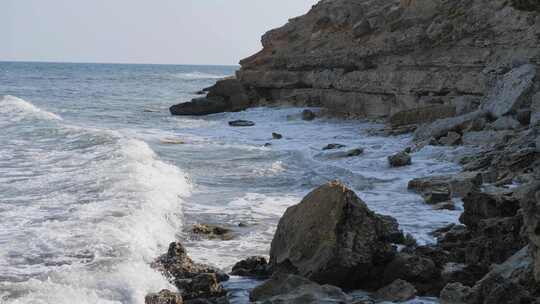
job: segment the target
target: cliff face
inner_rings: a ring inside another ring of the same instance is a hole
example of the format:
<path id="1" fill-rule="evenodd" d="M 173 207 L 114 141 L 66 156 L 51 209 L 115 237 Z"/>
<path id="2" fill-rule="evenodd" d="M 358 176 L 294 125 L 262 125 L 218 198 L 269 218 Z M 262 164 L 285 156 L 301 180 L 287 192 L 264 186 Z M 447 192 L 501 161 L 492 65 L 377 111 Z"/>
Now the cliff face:
<path id="1" fill-rule="evenodd" d="M 291 20 L 283 27 L 269 31 L 262 37 L 263 51 L 241 61 L 241 67 L 236 76 L 250 91 L 252 99 L 273 102 L 281 101 L 326 107 L 334 111 L 369 117 L 384 117 L 403 110 L 436 104 L 457 105 L 464 102 L 476 106 L 485 94 L 490 79 L 506 68 L 523 62 L 540 63 L 540 16 L 537 1 L 519 0 L 510 1 L 498 0 L 322 0 L 305 15 Z"/>

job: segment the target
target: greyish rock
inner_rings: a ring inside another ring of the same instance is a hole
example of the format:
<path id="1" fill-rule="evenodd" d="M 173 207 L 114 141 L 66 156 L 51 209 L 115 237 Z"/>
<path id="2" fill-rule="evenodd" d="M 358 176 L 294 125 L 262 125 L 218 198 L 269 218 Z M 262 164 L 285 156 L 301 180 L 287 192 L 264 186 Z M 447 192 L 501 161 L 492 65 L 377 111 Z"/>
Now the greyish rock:
<path id="1" fill-rule="evenodd" d="M 396 252 L 392 242 L 403 238 L 395 219 L 377 214 L 369 210 L 356 194 L 338 182 L 332 182 L 316 189 L 307 195 L 300 204 L 288 208 L 280 221 L 271 244 L 270 257 L 270 263 L 274 269 L 282 268 L 286 270 L 303 276 L 320 284 L 330 284 L 346 288 L 358 288 L 370 286 L 378 283 L 373 281 L 373 271 L 380 265 L 391 260 Z"/>

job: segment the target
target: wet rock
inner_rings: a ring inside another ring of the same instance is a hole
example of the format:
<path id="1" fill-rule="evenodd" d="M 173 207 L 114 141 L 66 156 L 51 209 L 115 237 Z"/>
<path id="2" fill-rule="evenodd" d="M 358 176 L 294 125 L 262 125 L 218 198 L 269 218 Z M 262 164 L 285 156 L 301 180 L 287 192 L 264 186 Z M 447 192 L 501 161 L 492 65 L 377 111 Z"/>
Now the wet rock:
<path id="1" fill-rule="evenodd" d="M 349 297 L 339 288 L 331 285 L 319 285 L 303 277 L 291 274 L 278 273 L 274 273 L 269 280 L 253 289 L 250 295 L 250 302 L 259 301 L 265 303 L 296 303 L 303 304 L 344 303 L 350 301 Z"/>
<path id="2" fill-rule="evenodd" d="M 230 121 L 228 122 L 229 126 L 236 127 L 250 127 L 255 125 L 255 123 L 251 121 L 245 120 L 237 120 L 233 121 Z"/>
<path id="3" fill-rule="evenodd" d="M 373 280 L 375 270 L 391 260 L 397 249 L 392 245 L 392 241 L 403 238 L 395 219 L 373 213 L 354 193 L 339 182 L 332 182 L 316 189 L 307 195 L 300 204 L 288 208 L 281 219 L 271 244 L 270 263 L 274 269 L 281 267 L 321 284 L 330 284 L 346 288 L 354 288 L 367 287 L 378 283 Z"/>
<path id="4" fill-rule="evenodd" d="M 437 203 L 432 207 L 436 210 L 456 210 L 456 208 L 455 204 L 451 201 L 449 201 L 445 202 Z"/>
<path id="5" fill-rule="evenodd" d="M 193 99 L 192 101 L 178 104 L 170 107 L 170 111 L 172 115 L 201 116 L 211 114 L 220 113 L 226 111 L 227 105 L 224 98 L 216 96 L 217 97 L 205 97 Z"/>
<path id="6" fill-rule="evenodd" d="M 524 64 L 524 65 L 514 68 L 499 79 L 496 82 L 488 91 L 485 103 L 482 105 L 482 109 L 485 110 L 494 117 L 501 117 L 512 112 L 517 110 L 523 103 L 527 95 L 530 91 L 533 85 L 533 81 L 536 76 L 536 66 L 531 64 Z"/>
<path id="7" fill-rule="evenodd" d="M 226 292 L 224 288 L 220 285 L 217 277 L 215 273 L 201 273 L 191 278 L 183 279 L 179 279 L 177 278 L 174 282 L 177 287 L 182 295 L 184 300 L 189 300 L 201 298 L 207 299 L 218 298 L 225 296 Z"/>
<path id="8" fill-rule="evenodd" d="M 422 193 L 422 196 L 427 204 L 433 205 L 447 202 L 451 200 L 451 194 L 449 189 L 444 187 L 440 187 L 442 188 L 432 188 Z"/>
<path id="9" fill-rule="evenodd" d="M 262 146 L 266 147 L 270 147 L 273 145 L 270 143 L 266 143 Z"/>
<path id="10" fill-rule="evenodd" d="M 231 275 L 249 277 L 264 278 L 269 277 L 271 273 L 269 265 L 265 257 L 255 256 L 254 257 L 250 257 L 235 264 L 232 269 Z"/>
<path id="11" fill-rule="evenodd" d="M 229 240 L 232 239 L 233 235 L 232 234 L 232 230 L 228 229 L 229 228 L 221 227 L 216 225 L 204 224 L 195 224 L 192 228 L 192 233 L 202 235 L 204 235 L 211 239 L 218 238 L 225 240 Z"/>
<path id="12" fill-rule="evenodd" d="M 145 298 L 145 304 L 183 304 L 183 300 L 182 296 L 178 293 L 175 293 L 165 289 L 163 290 L 162 290 L 158 293 L 154 293 L 148 294 Z"/>
<path id="13" fill-rule="evenodd" d="M 461 140 L 461 136 L 459 133 L 453 132 L 447 132 L 449 133 L 445 136 L 440 138 L 439 141 L 440 144 L 446 146 L 452 146 L 460 144 Z"/>
<path id="14" fill-rule="evenodd" d="M 471 287 L 465 286 L 460 283 L 451 283 L 443 287 L 445 288 L 441 291 L 440 298 L 440 304 L 472 304 L 477 303 L 476 298 L 475 300 L 474 294 Z"/>
<path id="15" fill-rule="evenodd" d="M 347 151 L 343 151 L 327 153 L 322 155 L 324 158 L 331 159 L 335 159 L 351 157 L 362 155 L 364 151 L 363 148 L 355 148 L 357 149 L 352 149 Z"/>
<path id="16" fill-rule="evenodd" d="M 328 145 L 322 148 L 322 150 L 327 150 L 340 149 L 346 147 L 346 145 L 338 144 L 328 144 Z"/>
<path id="17" fill-rule="evenodd" d="M 272 133 L 272 138 L 276 140 L 282 139 L 283 137 L 281 134 L 277 133 Z"/>
<path id="18" fill-rule="evenodd" d="M 152 265 L 155 268 L 163 272 L 168 277 L 176 279 L 188 279 L 193 278 L 202 273 L 215 273 L 217 278 L 221 282 L 229 279 L 228 275 L 216 268 L 207 265 L 196 263 L 189 257 L 186 250 L 180 242 L 174 242 L 170 244 L 167 253 L 159 257 Z"/>
<path id="19" fill-rule="evenodd" d="M 312 111 L 307 109 L 302 111 L 302 119 L 306 121 L 311 121 L 315 119 L 316 118 L 316 114 Z"/>
<path id="20" fill-rule="evenodd" d="M 346 152 L 347 153 L 346 156 L 349 157 L 358 156 L 362 154 L 363 154 L 364 150 L 363 148 L 355 148 L 357 149 L 353 149 Z"/>
<path id="21" fill-rule="evenodd" d="M 467 286 L 473 287 L 472 286 L 485 275 L 485 268 L 481 266 L 475 265 L 465 265 L 467 264 L 449 262 L 445 264 L 441 273 L 441 279 L 444 283 L 445 286 L 448 283 L 453 283 L 458 282 Z"/>
<path id="22" fill-rule="evenodd" d="M 398 302 L 402 302 L 410 300 L 416 297 L 417 292 L 414 286 L 406 281 L 398 279 L 386 286 L 378 290 L 375 295 L 376 298 L 381 299 L 385 301 Z"/>
<path id="23" fill-rule="evenodd" d="M 433 105 L 429 106 L 423 107 L 400 111 L 392 115 L 389 119 L 392 128 L 395 128 L 403 126 L 421 124 L 430 123 L 436 120 L 444 118 L 452 117 L 456 115 L 456 109 L 454 106 L 442 105 Z"/>
<path id="24" fill-rule="evenodd" d="M 388 161 L 391 167 L 400 167 L 407 166 L 412 164 L 412 159 L 410 155 L 406 152 L 403 151 L 388 157 Z"/>
<path id="25" fill-rule="evenodd" d="M 435 264 L 430 258 L 404 253 L 399 253 L 386 267 L 384 274 L 384 282 L 392 282 L 398 279 L 404 280 L 413 284 L 418 291 L 420 295 L 436 295 L 442 288 L 440 281 L 440 271 Z"/>

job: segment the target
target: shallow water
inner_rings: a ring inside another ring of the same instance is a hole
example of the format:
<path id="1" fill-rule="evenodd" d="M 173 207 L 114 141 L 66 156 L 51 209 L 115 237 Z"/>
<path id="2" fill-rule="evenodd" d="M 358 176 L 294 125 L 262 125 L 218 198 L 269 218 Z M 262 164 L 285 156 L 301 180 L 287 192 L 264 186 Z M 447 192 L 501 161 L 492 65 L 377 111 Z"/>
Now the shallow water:
<path id="1" fill-rule="evenodd" d="M 176 238 L 182 240 L 195 260 L 212 264 L 227 270 L 237 261 L 247 256 L 268 254 L 271 239 L 279 218 L 287 207 L 299 202 L 303 196 L 317 186 L 337 178 L 351 187 L 375 211 L 396 217 L 404 231 L 411 233 L 422 243 L 433 242 L 430 231 L 456 221 L 461 211 L 435 211 L 423 203 L 421 197 L 406 190 L 407 181 L 425 175 L 458 172 L 460 167 L 448 161 L 459 151 L 442 148 L 429 147 L 415 154 L 413 166 L 397 169 L 389 168 L 386 157 L 404 148 L 410 141 L 410 136 L 374 137 L 367 134 L 368 129 L 378 126 L 365 122 L 324 119 L 308 122 L 300 120 L 301 108 L 256 108 L 244 112 L 219 114 L 196 118 L 169 116 L 168 106 L 194 97 L 193 92 L 210 85 L 217 79 L 233 73 L 234 67 L 66 64 L 0 63 L 0 95 L 11 95 L 0 100 L 0 293 L 0 303 L 72 303 L 74 297 L 81 303 L 142 303 L 145 293 L 171 287 L 162 276 L 147 265 Z M 200 239 L 190 234 L 189 229 L 193 223 L 214 223 L 231 227 L 235 237 L 229 241 Z M 362 147 L 366 150 L 362 156 L 344 159 L 330 158 L 320 149 L 330 143 L 341 143 L 350 148 Z M 234 277 L 227 285 L 234 303 L 246 302 L 246 292 L 258 282 Z M 256 121 L 256 126 L 248 128 L 230 128 L 226 122 L 237 119 Z M 272 132 L 283 134 L 283 140 L 272 140 Z M 415 303 L 432 303 L 433 299 L 419 299 Z M 242 222 L 248 227 L 237 227 Z"/>

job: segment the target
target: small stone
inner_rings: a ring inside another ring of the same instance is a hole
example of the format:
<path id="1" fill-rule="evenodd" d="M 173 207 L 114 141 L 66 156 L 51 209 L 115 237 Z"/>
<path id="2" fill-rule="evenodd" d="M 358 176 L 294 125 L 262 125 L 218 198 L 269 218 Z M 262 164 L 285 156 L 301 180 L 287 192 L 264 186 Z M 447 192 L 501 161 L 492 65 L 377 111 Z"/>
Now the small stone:
<path id="1" fill-rule="evenodd" d="M 236 120 L 234 121 L 230 121 L 228 124 L 233 127 L 250 127 L 255 125 L 255 123 L 251 121 L 245 120 Z"/>
<path id="2" fill-rule="evenodd" d="M 355 149 L 354 149 L 347 151 L 347 156 L 350 157 L 362 155 L 361 154 L 365 151 L 361 148 L 357 148 Z"/>
<path id="3" fill-rule="evenodd" d="M 330 144 L 326 145 L 326 146 L 321 149 L 323 150 L 327 150 L 340 149 L 346 147 L 346 145 L 340 144 Z"/>
<path id="4" fill-rule="evenodd" d="M 230 229 L 214 225 L 206 224 L 195 224 L 192 228 L 192 232 L 196 234 L 199 234 L 206 235 L 210 238 L 212 238 L 231 239 L 232 237 L 232 232 Z"/>
<path id="5" fill-rule="evenodd" d="M 316 117 L 315 113 L 312 111 L 307 109 L 302 112 L 302 119 L 306 121 L 311 121 L 315 119 Z"/>
<path id="6" fill-rule="evenodd" d="M 162 290 L 158 293 L 154 293 L 148 294 L 145 298 L 145 304 L 182 304 L 183 302 L 182 296 L 178 293 L 175 293 L 165 289 L 163 290 Z"/>
<path id="7" fill-rule="evenodd" d="M 397 279 L 389 285 L 384 287 L 380 289 L 376 292 L 376 297 L 381 299 L 385 301 L 398 302 L 402 302 L 410 300 L 416 297 L 417 290 L 413 285 L 406 281 L 399 279 Z"/>
<path id="8" fill-rule="evenodd" d="M 281 134 L 277 133 L 272 133 L 272 138 L 278 140 L 283 138 L 283 136 Z"/>
<path id="9" fill-rule="evenodd" d="M 271 143 L 266 143 L 262 146 L 267 147 L 273 146 L 272 145 Z"/>
<path id="10" fill-rule="evenodd" d="M 388 160 L 391 167 L 400 167 L 407 166 L 412 164 L 412 160 L 410 155 L 407 152 L 403 151 L 401 152 L 396 154 L 388 157 Z"/>
<path id="11" fill-rule="evenodd" d="M 449 202 L 444 202 L 438 203 L 433 206 L 433 209 L 438 210 L 456 210 L 456 206 L 455 205 L 452 201 L 447 201 Z"/>

